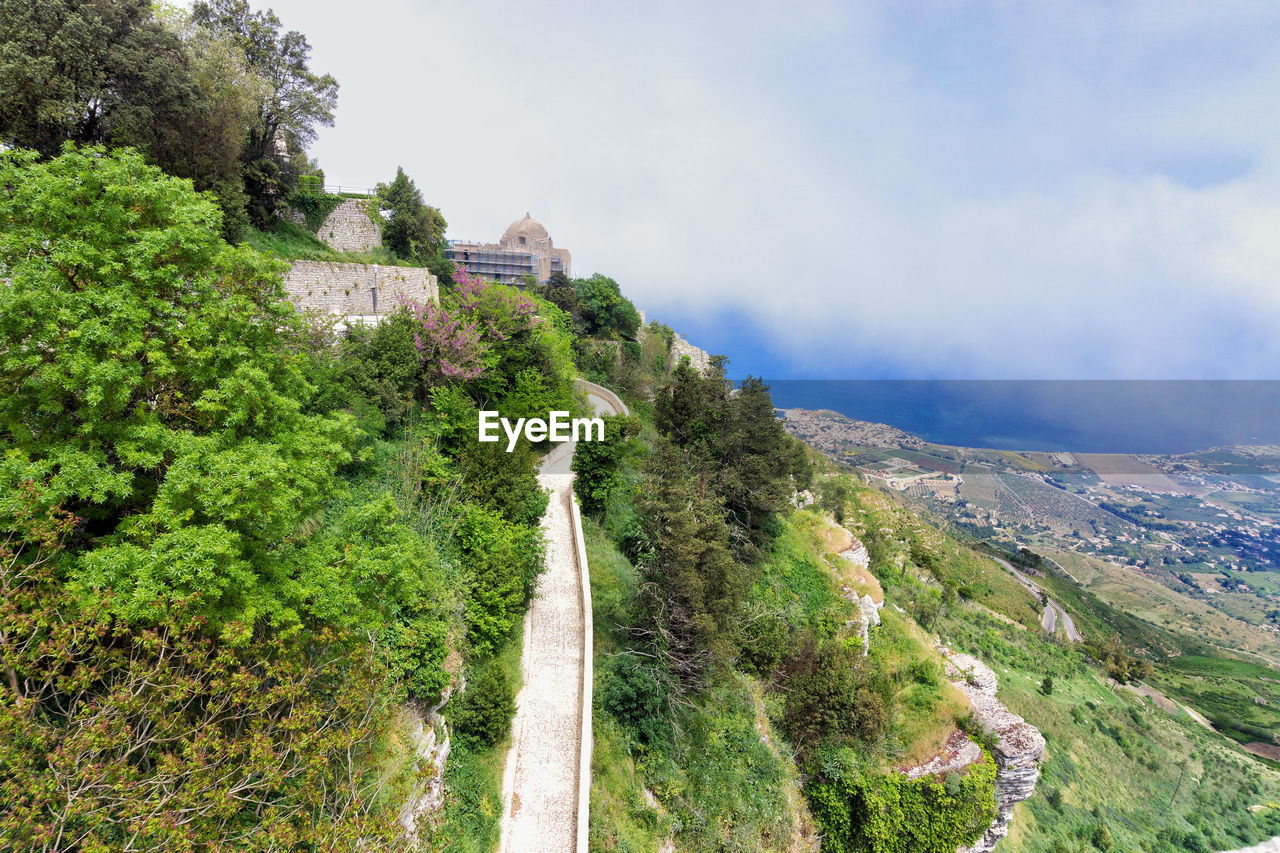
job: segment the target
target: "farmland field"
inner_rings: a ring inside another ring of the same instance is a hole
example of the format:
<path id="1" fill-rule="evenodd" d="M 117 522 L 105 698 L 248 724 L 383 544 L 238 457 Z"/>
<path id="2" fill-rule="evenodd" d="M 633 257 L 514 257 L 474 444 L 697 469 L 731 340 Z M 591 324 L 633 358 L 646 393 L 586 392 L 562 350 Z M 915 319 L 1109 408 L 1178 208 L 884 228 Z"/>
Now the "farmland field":
<path id="1" fill-rule="evenodd" d="M 1107 485 L 1118 486 L 1136 485 L 1153 490 L 1189 494 L 1193 491 L 1186 486 L 1175 482 L 1157 468 L 1132 456 L 1121 454 L 1090 454 L 1080 453 L 1075 456 L 1080 462 L 1095 472 Z"/>

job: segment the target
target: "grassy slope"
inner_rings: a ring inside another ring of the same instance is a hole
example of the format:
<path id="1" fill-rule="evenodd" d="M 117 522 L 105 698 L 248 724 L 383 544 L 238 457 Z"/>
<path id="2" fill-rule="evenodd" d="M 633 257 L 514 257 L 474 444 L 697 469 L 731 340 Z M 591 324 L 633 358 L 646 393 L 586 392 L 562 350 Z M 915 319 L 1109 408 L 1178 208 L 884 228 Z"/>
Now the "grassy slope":
<path id="1" fill-rule="evenodd" d="M 814 835 L 790 750 L 773 726 L 781 715 L 781 695 L 763 688 L 760 680 L 739 672 L 729 682 L 694 699 L 693 707 L 680 711 L 672 747 L 662 751 L 642 747 L 600 707 L 601 672 L 626 641 L 616 626 L 627 623 L 627 610 L 635 594 L 637 574 L 597 523 L 585 522 L 595 621 L 597 692 L 595 753 L 591 810 L 592 850 L 651 850 L 671 833 L 679 850 L 739 850 L 792 849 Z M 872 632 L 871 665 L 899 686 L 893 705 L 890 734 L 871 757 L 885 770 L 931 758 L 969 707 L 963 696 L 942 679 L 927 677 L 941 672 L 940 656 L 922 630 L 908 617 L 889 610 L 881 612 L 883 624 Z M 849 579 L 847 567 L 829 552 L 842 546 L 827 520 L 815 512 L 797 511 L 786 520 L 762 563 L 752 602 L 757 611 L 778 614 L 794 627 L 842 624 L 854 615 L 854 607 L 838 595 L 838 584 Z"/>
<path id="2" fill-rule="evenodd" d="M 796 800 L 797 778 L 789 751 L 763 739 L 756 682 L 742 675 L 691 700 L 692 705 L 679 709 L 669 748 L 642 746 L 600 706 L 602 671 L 626 641 L 618 626 L 627 622 L 627 610 L 634 597 L 638 575 L 596 522 L 584 520 L 592 587 L 596 661 L 595 749 L 591 799 L 591 850 L 652 851 L 672 833 L 679 850 L 786 850 L 797 830 Z"/>
<path id="3" fill-rule="evenodd" d="M 245 243 L 258 250 L 286 260 L 308 260 L 390 265 L 408 265 L 396 259 L 389 250 L 379 248 L 367 253 L 337 251 L 331 248 L 303 227 L 287 220 L 280 220 L 272 231 L 264 232 L 250 227 Z"/>
<path id="4" fill-rule="evenodd" d="M 1050 746 L 1037 795 L 1019 807 L 1012 834 L 1001 848 L 1010 852 L 1091 849 L 1085 841 L 1101 823 L 1107 825 L 1119 850 L 1230 849 L 1280 833 L 1280 811 L 1265 804 L 1280 804 L 1280 774 L 1241 752 L 1219 735 L 1206 730 L 1181 711 L 1171 714 L 1148 699 L 1115 687 L 1086 662 L 1080 649 L 1045 636 L 1026 612 L 1031 597 L 992 580 L 992 587 L 944 611 L 936 627 L 943 639 L 986 660 L 1001 676 L 1001 700 L 1043 732 Z M 972 559 L 989 562 L 962 543 L 892 503 L 884 494 L 860 489 L 853 494 L 854 523 L 886 543 L 878 553 L 885 565 L 877 567 L 891 603 L 902 594 L 898 577 L 930 578 L 906 560 L 912 543 L 923 541 L 952 558 L 947 569 L 973 579 Z M 1076 587 L 1065 578 L 1052 575 L 1041 580 L 1072 613 L 1087 638 L 1104 639 L 1117 632 L 1180 649 L 1187 639 L 1101 604 L 1088 588 Z M 1259 678 L 1264 670 L 1245 663 L 1187 656 L 1180 667 L 1160 667 L 1155 682 L 1162 688 L 1180 678 L 1197 678 L 1220 685 L 1223 679 Z M 1054 675 L 1054 690 L 1047 697 L 1038 688 L 1045 674 Z M 1016 616 L 1023 629 L 991 614 L 990 610 Z M 1176 847 L 1156 839 L 1162 830 Z"/>

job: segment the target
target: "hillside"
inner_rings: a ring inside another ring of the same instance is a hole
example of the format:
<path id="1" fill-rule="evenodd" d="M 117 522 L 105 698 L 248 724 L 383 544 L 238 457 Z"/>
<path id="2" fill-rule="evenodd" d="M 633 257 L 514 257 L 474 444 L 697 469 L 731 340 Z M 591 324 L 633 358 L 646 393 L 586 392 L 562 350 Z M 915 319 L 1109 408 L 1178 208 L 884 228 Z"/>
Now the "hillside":
<path id="1" fill-rule="evenodd" d="M 52 1 L 6 5 L 0 97 L 0 813 L 0 849 L 20 851 L 750 851 L 898 853 L 1228 850 L 1280 834 L 1280 634 L 1275 447 L 1229 447 L 1173 457 L 986 451 L 929 444 L 894 428 L 793 409 L 780 418 L 763 380 L 729 380 L 726 362 L 644 316 L 611 276 L 572 277 L 567 253 L 526 213 L 499 245 L 466 243 L 493 268 L 488 279 L 404 169 L 367 192 L 332 191 L 306 147 L 334 118 L 338 81 L 311 68 L 307 38 L 240 0 L 197 1 L 188 9 L 134 0 L 93 4 Z M 586 436 L 564 441 L 547 425 L 566 415 L 586 420 Z M 499 439 L 485 432 L 495 414 L 507 422 Z"/>

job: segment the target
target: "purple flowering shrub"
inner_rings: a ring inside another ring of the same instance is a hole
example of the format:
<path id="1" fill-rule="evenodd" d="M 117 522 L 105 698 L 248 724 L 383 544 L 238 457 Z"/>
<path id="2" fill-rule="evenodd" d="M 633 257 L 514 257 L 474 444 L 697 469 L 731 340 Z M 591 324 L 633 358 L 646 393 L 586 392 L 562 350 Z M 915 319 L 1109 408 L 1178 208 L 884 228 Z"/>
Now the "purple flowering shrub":
<path id="1" fill-rule="evenodd" d="M 424 371 L 424 378 L 429 386 L 464 382 L 481 377 L 486 371 L 486 359 L 494 345 L 508 342 L 521 332 L 531 329 L 536 319 L 536 307 L 532 300 L 511 288 L 494 287 L 488 282 L 455 264 L 454 289 L 439 301 L 422 305 L 410 300 L 408 305 L 417 323 L 414 340 Z"/>

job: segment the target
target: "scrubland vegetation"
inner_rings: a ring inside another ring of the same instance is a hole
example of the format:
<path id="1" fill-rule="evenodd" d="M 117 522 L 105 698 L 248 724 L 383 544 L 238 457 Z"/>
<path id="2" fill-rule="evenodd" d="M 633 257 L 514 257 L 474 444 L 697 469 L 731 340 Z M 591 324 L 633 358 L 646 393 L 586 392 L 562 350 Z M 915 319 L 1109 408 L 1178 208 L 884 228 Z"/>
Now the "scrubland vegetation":
<path id="1" fill-rule="evenodd" d="M 582 445 L 574 460 L 590 562 L 596 651 L 591 849 L 951 851 L 981 834 L 995 812 L 990 751 L 964 770 L 910 780 L 900 771 L 931 759 L 958 727 L 986 745 L 964 698 L 945 678 L 935 638 L 981 657 L 1000 673 L 1002 699 L 1044 733 L 1050 746 L 1039 793 L 1021 807 L 1005 850 L 1219 850 L 1280 833 L 1280 774 L 1164 697 L 1194 705 L 1235 742 L 1274 737 L 1277 698 L 1271 670 L 1113 605 L 1048 569 L 1043 582 L 1074 615 L 1087 643 L 1071 647 L 1040 632 L 1040 602 L 978 547 L 838 470 L 784 433 L 762 381 L 728 382 L 722 358 L 701 374 L 673 358 L 671 328 L 647 324 L 609 276 L 552 280 L 523 292 L 474 279 L 443 261 L 445 220 L 401 169 L 369 202 L 386 247 L 368 255 L 333 252 L 312 233 L 339 202 L 304 149 L 336 105 L 337 81 L 311 70 L 306 38 L 237 0 L 194 3 L 190 14 L 161 4 L 42 1 L 6 6 L 0 34 L 0 508 L 0 848 L 19 850 L 381 850 L 406 844 L 395 818 L 435 768 L 419 759 L 415 724 L 440 703 L 451 738 L 442 805 L 418 824 L 425 850 L 492 851 L 498 841 L 503 761 L 518 683 L 521 621 L 543 563 L 536 447 L 476 443 L 479 408 L 518 418 L 580 408 L 572 383 L 581 374 L 625 395 L 633 416 L 607 418 L 607 441 Z M 408 307 L 376 327 L 337 334 L 328 319 L 299 315 L 281 292 L 282 257 L 428 266 L 443 283 L 441 302 Z M 858 595 L 887 601 L 864 646 Z M 837 556 L 853 533 L 867 546 L 869 572 Z"/>

